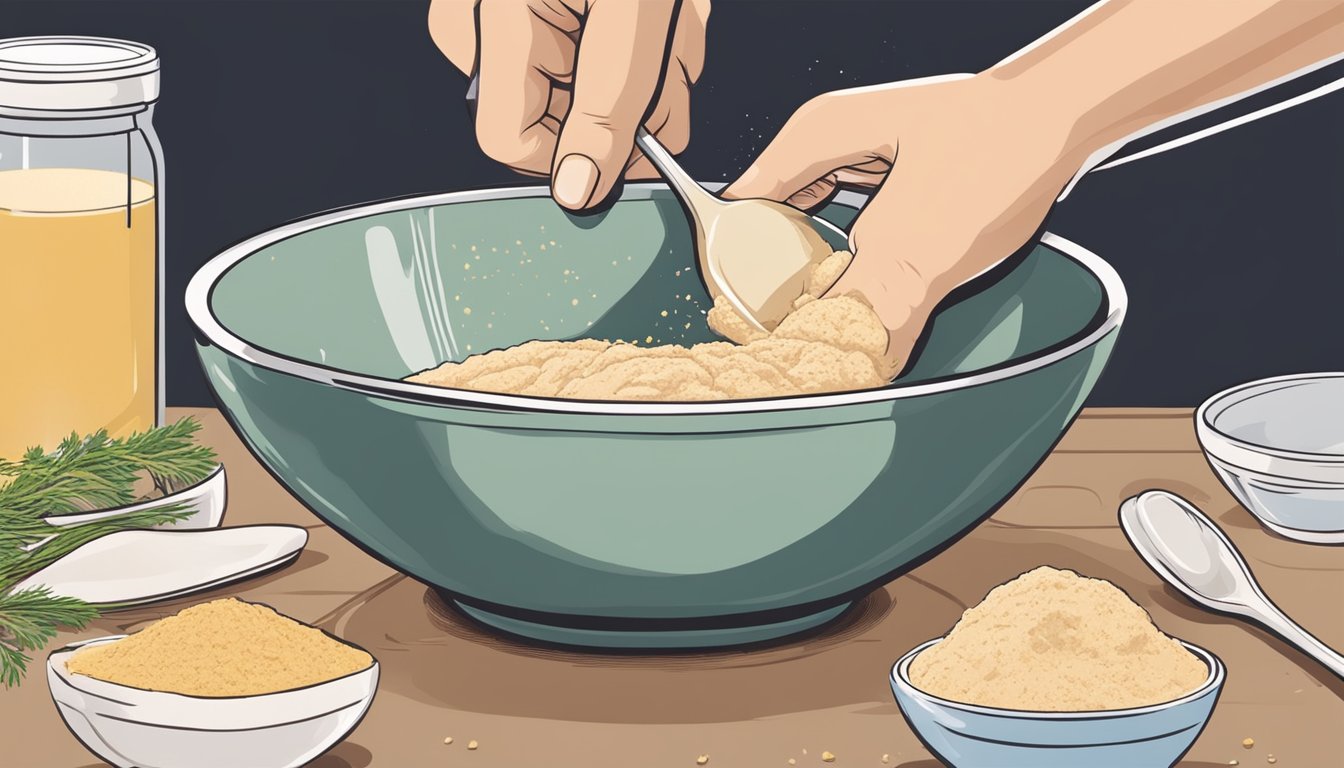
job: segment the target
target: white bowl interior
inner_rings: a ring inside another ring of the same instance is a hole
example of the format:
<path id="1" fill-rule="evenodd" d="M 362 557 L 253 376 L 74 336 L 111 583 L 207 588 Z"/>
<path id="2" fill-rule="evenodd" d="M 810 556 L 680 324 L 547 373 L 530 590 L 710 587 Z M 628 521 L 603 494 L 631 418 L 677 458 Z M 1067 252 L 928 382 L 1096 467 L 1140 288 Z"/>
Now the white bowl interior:
<path id="1" fill-rule="evenodd" d="M 1237 390 L 1215 402 L 1206 414 L 1209 425 L 1218 432 L 1240 442 L 1273 450 L 1344 458 L 1344 373 L 1306 377 L 1292 377 L 1265 382 Z"/>

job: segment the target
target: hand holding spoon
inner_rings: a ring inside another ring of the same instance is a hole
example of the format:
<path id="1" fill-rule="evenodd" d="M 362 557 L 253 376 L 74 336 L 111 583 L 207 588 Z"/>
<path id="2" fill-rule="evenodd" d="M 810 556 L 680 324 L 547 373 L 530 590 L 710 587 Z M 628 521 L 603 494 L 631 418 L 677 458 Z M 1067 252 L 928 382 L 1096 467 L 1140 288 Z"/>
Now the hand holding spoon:
<path id="1" fill-rule="evenodd" d="M 1222 532 L 1207 516 L 1181 497 L 1163 491 L 1151 490 L 1125 501 L 1118 512 L 1122 530 L 1138 553 L 1158 575 L 1193 601 L 1218 612 L 1246 617 L 1261 624 L 1322 664 L 1336 675 L 1344 679 L 1344 658 L 1289 618 L 1264 594 L 1244 559 Z"/>
<path id="2" fill-rule="evenodd" d="M 793 302 L 802 294 L 812 266 L 829 256 L 834 250 L 818 232 L 824 228 L 845 240 L 845 234 L 834 225 L 778 202 L 755 199 L 726 201 L 705 190 L 685 172 L 661 143 L 641 126 L 636 131 L 635 143 L 661 173 L 684 206 L 694 231 L 697 266 L 712 300 L 723 296 L 748 323 L 762 331 L 772 331 L 792 309 Z M 474 119 L 479 89 L 479 76 L 472 77 L 465 99 Z"/>

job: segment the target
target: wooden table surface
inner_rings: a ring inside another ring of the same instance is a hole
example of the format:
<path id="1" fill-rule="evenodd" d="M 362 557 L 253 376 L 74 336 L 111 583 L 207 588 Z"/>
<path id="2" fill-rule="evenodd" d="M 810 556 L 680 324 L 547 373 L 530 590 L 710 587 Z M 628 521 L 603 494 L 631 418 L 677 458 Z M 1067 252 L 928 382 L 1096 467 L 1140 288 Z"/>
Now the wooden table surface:
<path id="1" fill-rule="evenodd" d="M 1150 611 L 1161 629 L 1220 654 L 1228 666 L 1228 680 L 1213 718 L 1182 766 L 1266 765 L 1272 753 L 1277 768 L 1324 768 L 1339 764 L 1344 716 L 1344 681 L 1261 629 L 1202 611 L 1162 584 L 1134 554 L 1116 525 L 1119 502 L 1150 487 L 1172 490 L 1207 510 L 1246 555 L 1270 597 L 1331 647 L 1344 648 L 1344 548 L 1295 543 L 1266 532 L 1223 490 L 1198 451 L 1188 410 L 1088 410 L 1026 486 L 993 517 L 947 551 L 872 595 L 826 629 L 763 649 L 666 656 L 607 656 L 540 648 L 490 634 L 444 605 L 431 590 L 368 557 L 303 509 L 251 457 L 215 410 L 170 408 L 170 419 L 192 414 L 204 423 L 203 440 L 217 448 L 229 471 L 229 504 L 224 525 L 281 522 L 302 525 L 312 534 L 306 551 L 287 569 L 211 593 L 107 616 L 81 632 L 61 634 L 56 643 L 134 630 L 194 603 L 228 594 L 260 602 L 357 642 L 379 658 L 384 675 L 370 714 L 348 740 L 312 764 L 320 768 L 365 768 L 573 766 L 587 768 L 693 766 L 704 753 L 715 766 L 820 766 L 823 750 L 835 754 L 834 766 L 880 766 L 883 755 L 900 768 L 939 767 L 915 739 L 892 700 L 886 677 L 892 662 L 915 644 L 943 633 L 992 587 L 1040 563 L 1112 580 Z M 102 765 L 68 734 L 51 703 L 40 664 L 19 689 L 0 691 L 4 765 L 19 768 L 81 768 Z"/>

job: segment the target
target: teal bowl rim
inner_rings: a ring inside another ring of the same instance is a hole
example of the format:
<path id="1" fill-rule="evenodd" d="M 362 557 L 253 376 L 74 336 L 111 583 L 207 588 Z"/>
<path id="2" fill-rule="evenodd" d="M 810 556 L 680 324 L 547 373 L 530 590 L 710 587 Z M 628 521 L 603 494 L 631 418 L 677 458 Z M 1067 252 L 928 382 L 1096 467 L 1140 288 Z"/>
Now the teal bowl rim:
<path id="1" fill-rule="evenodd" d="M 260 249 L 325 226 L 384 213 L 431 206 L 495 200 L 549 197 L 549 187 L 533 185 L 472 190 L 397 198 L 324 212 L 291 222 L 246 239 L 224 250 L 201 267 L 190 281 L 185 294 L 186 310 L 201 337 L 212 345 L 241 360 L 271 370 L 356 393 L 426 404 L 481 409 L 569 414 L 626 415 L 704 415 L 812 409 L 889 401 L 933 395 L 1012 378 L 1046 367 L 1094 345 L 1121 325 L 1128 306 L 1128 297 L 1118 273 L 1099 256 L 1067 239 L 1046 231 L 1039 242 L 1074 260 L 1096 277 L 1104 292 L 1104 306 L 1090 324 L 1092 330 L 1008 364 L 926 382 L 902 385 L 899 380 L 884 387 L 846 392 L 730 401 L 666 402 L 603 401 L 529 397 L 432 386 L 350 372 L 283 355 L 254 345 L 227 330 L 214 314 L 209 301 L 216 284 L 232 267 Z M 627 184 L 622 200 L 651 199 L 656 191 L 667 191 L 665 183 Z M 834 202 L 860 209 L 868 196 L 846 190 L 837 195 Z"/>
<path id="2" fill-rule="evenodd" d="M 1013 719 L 1067 721 L 1082 721 L 1115 719 L 1145 715 L 1173 708 L 1193 701 L 1221 688 L 1226 678 L 1225 663 L 1211 651 L 1177 638 L 1181 645 L 1205 663 L 1209 670 L 1208 675 L 1198 688 L 1173 700 L 1145 706 L 1110 710 L 1052 711 L 1020 710 L 959 702 L 934 695 L 915 686 L 909 677 L 909 666 L 920 653 L 945 639 L 941 636 L 924 642 L 909 651 L 892 666 L 889 678 L 894 684 L 907 691 L 913 698 L 924 699 L 945 708 L 987 716 Z"/>

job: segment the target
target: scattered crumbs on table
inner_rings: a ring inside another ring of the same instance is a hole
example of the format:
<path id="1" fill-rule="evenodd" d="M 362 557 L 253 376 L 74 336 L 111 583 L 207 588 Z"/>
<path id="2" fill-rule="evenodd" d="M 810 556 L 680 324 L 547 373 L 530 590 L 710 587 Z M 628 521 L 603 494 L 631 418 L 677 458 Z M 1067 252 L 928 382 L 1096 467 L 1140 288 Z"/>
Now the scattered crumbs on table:
<path id="1" fill-rule="evenodd" d="M 478 741 L 473 739 L 474 740 L 469 741 L 467 745 L 467 750 L 474 750 L 478 749 L 479 745 Z"/>
<path id="2" fill-rule="evenodd" d="M 446 738 L 445 736 L 443 743 L 446 745 L 451 744 L 453 743 L 453 739 L 451 736 L 447 736 Z"/>
<path id="3" fill-rule="evenodd" d="M 1271 764 L 1277 763 L 1277 759 L 1274 755 L 1270 754 L 1267 757 L 1267 762 Z"/>
<path id="4" fill-rule="evenodd" d="M 834 762 L 836 758 L 834 754 L 828 751 L 823 751 L 821 756 L 822 762 Z"/>
<path id="5" fill-rule="evenodd" d="M 1242 740 L 1242 746 L 1247 749 L 1250 749 L 1254 747 L 1255 742 L 1254 738 L 1248 737 Z"/>
<path id="6" fill-rule="evenodd" d="M 881 763 L 885 765 L 889 763 L 890 759 L 890 755 L 885 753 L 881 756 Z"/>
<path id="7" fill-rule="evenodd" d="M 790 765 L 796 765 L 796 760 L 793 758 L 789 758 L 787 762 Z"/>
<path id="8" fill-rule="evenodd" d="M 1228 765 L 1233 766 L 1237 766 L 1239 765 L 1239 761 L 1235 759 L 1229 761 Z"/>
<path id="9" fill-rule="evenodd" d="M 695 761 L 697 765 L 706 765 L 709 761 L 709 756 L 706 754 L 702 754 L 697 757 Z"/>

